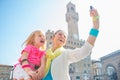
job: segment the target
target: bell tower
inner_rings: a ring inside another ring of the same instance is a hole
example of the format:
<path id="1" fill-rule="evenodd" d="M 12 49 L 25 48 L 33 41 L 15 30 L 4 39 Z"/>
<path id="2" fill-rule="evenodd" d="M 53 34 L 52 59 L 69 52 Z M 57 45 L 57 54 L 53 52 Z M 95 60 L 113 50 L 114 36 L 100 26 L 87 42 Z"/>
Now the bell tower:
<path id="1" fill-rule="evenodd" d="M 71 39 L 79 40 L 79 35 L 78 26 L 78 22 L 79 18 L 78 17 L 78 13 L 76 12 L 75 5 L 70 2 L 67 4 L 66 20 L 68 24 L 68 38 Z"/>

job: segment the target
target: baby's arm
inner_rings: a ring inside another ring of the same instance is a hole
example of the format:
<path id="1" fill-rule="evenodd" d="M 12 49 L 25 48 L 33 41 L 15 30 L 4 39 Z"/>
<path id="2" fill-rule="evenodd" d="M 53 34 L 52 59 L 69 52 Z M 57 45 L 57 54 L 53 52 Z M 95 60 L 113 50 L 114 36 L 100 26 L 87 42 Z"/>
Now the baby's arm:
<path id="1" fill-rule="evenodd" d="M 22 68 L 25 70 L 32 79 L 37 80 L 37 76 L 35 71 L 33 71 L 30 67 L 30 65 L 28 61 L 28 53 L 27 52 L 23 52 L 22 54 L 21 61 Z"/>

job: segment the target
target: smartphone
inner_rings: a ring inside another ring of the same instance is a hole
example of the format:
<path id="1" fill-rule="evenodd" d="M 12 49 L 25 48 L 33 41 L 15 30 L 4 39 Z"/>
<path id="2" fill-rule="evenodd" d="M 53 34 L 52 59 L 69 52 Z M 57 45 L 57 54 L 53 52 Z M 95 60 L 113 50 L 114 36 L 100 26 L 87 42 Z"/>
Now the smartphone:
<path id="1" fill-rule="evenodd" d="M 90 10 L 94 9 L 92 8 L 94 7 L 90 6 Z"/>

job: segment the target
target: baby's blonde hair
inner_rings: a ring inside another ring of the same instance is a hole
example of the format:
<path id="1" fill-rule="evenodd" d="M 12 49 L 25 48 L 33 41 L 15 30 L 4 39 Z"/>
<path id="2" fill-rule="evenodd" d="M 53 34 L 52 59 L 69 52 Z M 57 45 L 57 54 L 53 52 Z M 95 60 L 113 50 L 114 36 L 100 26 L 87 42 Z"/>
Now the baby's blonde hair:
<path id="1" fill-rule="evenodd" d="M 36 34 L 44 35 L 45 36 L 40 30 L 35 30 L 37 31 L 32 32 L 26 40 L 25 40 L 23 44 L 27 45 L 25 46 L 30 45 L 34 45 L 34 39 Z M 45 48 L 46 42 L 44 45 L 40 47 L 40 49 L 45 50 Z"/>

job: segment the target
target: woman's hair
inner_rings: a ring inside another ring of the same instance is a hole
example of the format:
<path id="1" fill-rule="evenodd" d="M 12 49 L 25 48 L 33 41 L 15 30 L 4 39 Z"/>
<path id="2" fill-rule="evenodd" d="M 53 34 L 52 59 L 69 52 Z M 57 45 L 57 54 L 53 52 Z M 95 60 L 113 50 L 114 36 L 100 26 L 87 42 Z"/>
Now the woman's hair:
<path id="1" fill-rule="evenodd" d="M 39 30 L 35 30 L 37 31 L 32 32 L 29 36 L 24 42 L 23 44 L 27 45 L 25 46 L 30 45 L 34 45 L 34 41 L 35 37 L 36 34 L 45 35 Z M 45 49 L 45 45 L 47 44 L 44 44 L 41 48 L 43 51 Z"/>
<path id="2" fill-rule="evenodd" d="M 65 33 L 64 34 L 67 36 L 66 32 L 63 31 L 63 30 L 58 30 L 54 33 L 53 37 L 59 32 L 61 31 Z"/>

